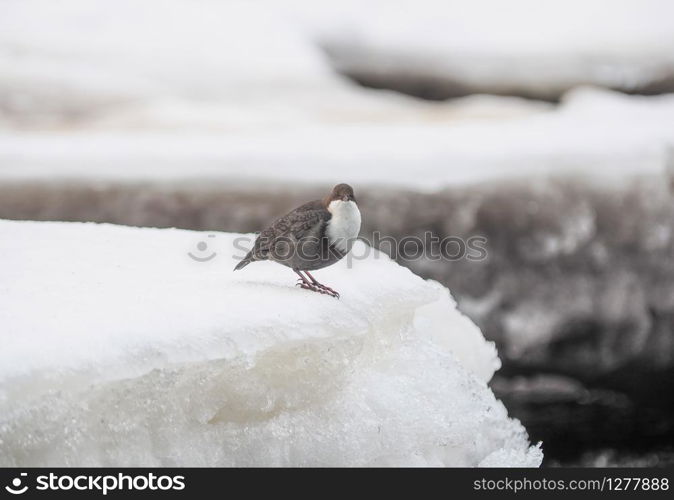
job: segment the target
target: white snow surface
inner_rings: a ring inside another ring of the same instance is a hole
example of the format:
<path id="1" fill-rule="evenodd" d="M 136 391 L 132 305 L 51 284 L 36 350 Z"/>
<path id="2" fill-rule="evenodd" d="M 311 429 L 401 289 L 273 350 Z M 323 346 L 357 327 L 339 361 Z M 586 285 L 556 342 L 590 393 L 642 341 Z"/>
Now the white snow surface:
<path id="1" fill-rule="evenodd" d="M 419 76 L 449 81 L 461 86 L 554 95 L 579 85 L 597 85 L 630 90 L 674 76 L 674 6 L 670 0 L 574 0 L 541 2 L 537 0 L 372 0 L 368 1 L 346 0 L 318 6 L 308 11 L 305 0 L 296 0 L 295 5 L 317 37 L 333 53 L 337 66 L 346 69 Z"/>
<path id="2" fill-rule="evenodd" d="M 419 121 L 410 123 L 394 118 L 381 123 L 317 124 L 274 129 L 223 133 L 211 130 L 156 131 L 148 130 L 14 132 L 0 133 L 0 180 L 85 180 L 134 181 L 155 180 L 172 181 L 208 179 L 257 185 L 268 183 L 319 183 L 334 184 L 345 181 L 355 185 L 389 185 L 431 191 L 445 187 L 496 179 L 523 178 L 551 175 L 568 175 L 606 180 L 628 178 L 633 175 L 666 173 L 668 153 L 674 142 L 674 95 L 651 97 L 629 97 L 616 93 L 592 89 L 579 89 L 570 94 L 561 106 L 553 110 L 538 110 L 512 117 L 452 120 L 450 110 L 444 123 L 417 116 Z"/>
<path id="3" fill-rule="evenodd" d="M 557 81 L 569 88 L 581 84 L 656 77 L 660 70 L 673 63 L 672 2 L 649 0 L 546 2 L 376 2 L 241 1 L 187 0 L 4 0 L 0 26 L 0 180 L 173 181 L 196 179 L 246 183 L 321 183 L 386 184 L 424 190 L 494 179 L 554 174 L 615 178 L 626 174 L 663 173 L 667 151 L 674 143 L 674 96 L 632 97 L 584 86 L 570 90 L 559 107 L 517 99 L 477 95 L 446 103 L 424 102 L 390 92 L 363 89 L 337 76 L 319 47 L 320 43 L 362 44 L 367 55 L 377 48 L 418 60 L 426 67 L 443 71 L 443 61 L 485 79 L 484 71 L 496 71 L 494 78 L 517 77 Z M 520 73 L 514 59 L 527 62 Z"/>
<path id="4" fill-rule="evenodd" d="M 293 86 L 310 87 L 325 78 L 330 71 L 319 46 L 327 46 L 344 64 L 390 68 L 450 78 L 464 84 L 491 82 L 516 89 L 540 87 L 566 89 L 582 84 L 633 87 L 671 76 L 674 65 L 674 8 L 669 0 L 571 0 L 543 3 L 536 0 L 344 0 L 337 2 L 318 2 L 307 0 L 201 0 L 196 4 L 189 0 L 3 0 L 0 21 L 0 66 L 3 76 L 0 86 L 44 103 L 54 97 L 69 98 L 83 92 L 90 102 L 113 103 L 159 93 L 195 97 L 262 94 L 275 85 L 274 92 L 286 92 Z M 23 101 L 14 105 L 31 107 L 31 103 Z"/>
<path id="5" fill-rule="evenodd" d="M 76 223 L 0 221 L 0 466 L 299 465 L 361 465 L 538 466 L 543 456 L 539 447 L 530 445 L 525 431 L 485 385 L 500 364 L 493 344 L 484 340 L 478 328 L 458 310 L 448 291 L 437 283 L 425 281 L 381 254 L 371 254 L 363 243 L 355 244 L 352 258 L 315 273 L 318 278 L 343 293 L 340 300 L 297 288 L 293 272 L 275 263 L 255 263 L 238 272 L 231 271 L 245 235 Z M 203 263 L 189 258 L 188 252 L 201 257 L 216 256 Z"/>

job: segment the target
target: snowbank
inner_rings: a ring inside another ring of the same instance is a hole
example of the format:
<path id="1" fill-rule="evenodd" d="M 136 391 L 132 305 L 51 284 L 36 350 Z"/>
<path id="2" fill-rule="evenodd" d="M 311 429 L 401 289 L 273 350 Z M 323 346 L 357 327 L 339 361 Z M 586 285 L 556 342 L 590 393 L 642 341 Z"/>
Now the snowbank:
<path id="1" fill-rule="evenodd" d="M 669 27 L 670 2 L 577 2 L 541 7 L 535 2 L 475 4 L 471 2 L 390 2 L 317 4 L 305 0 L 277 2 L 201 1 L 198 8 L 186 0 L 103 1 L 81 0 L 24 0 L 4 2 L 0 27 L 0 180 L 44 180 L 123 181 L 211 179 L 252 184 L 279 182 L 385 184 L 423 189 L 439 189 L 453 184 L 553 172 L 614 176 L 624 173 L 663 172 L 665 150 L 674 143 L 674 99 L 672 95 L 644 98 L 591 89 L 571 90 L 558 108 L 519 99 L 476 96 L 449 103 L 427 103 L 393 93 L 363 89 L 337 76 L 318 44 L 327 42 L 333 52 L 343 45 L 362 45 L 354 57 L 380 57 L 394 69 L 410 59 L 431 71 L 447 71 L 445 64 L 480 81 L 525 77 L 544 86 L 558 81 L 564 90 L 581 83 L 608 84 L 630 80 L 656 78 L 658 71 L 642 67 L 674 65 L 674 32 Z M 587 22 L 600 12 L 606 23 Z M 526 61 L 522 68 L 509 58 Z"/>
<path id="2" fill-rule="evenodd" d="M 541 450 L 529 446 L 525 429 L 508 415 L 485 384 L 500 364 L 493 345 L 485 341 L 477 327 L 457 311 L 448 291 L 435 282 L 426 282 L 381 255 L 373 254 L 320 271 L 319 276 L 342 293 L 341 301 L 295 288 L 292 272 L 272 263 L 260 263 L 233 274 L 233 249 L 242 235 L 71 223 L 0 222 L 0 336 L 0 466 L 122 465 L 540 465 Z M 368 249 L 360 242 L 353 250 L 360 256 Z M 193 260 L 188 254 L 213 258 L 203 263 Z"/>
<path id="3" fill-rule="evenodd" d="M 110 127 L 130 129 L 204 127 L 228 132 L 252 128 L 276 128 L 289 123 L 305 124 L 326 119 L 340 121 L 345 114 L 379 114 L 394 106 L 385 99 L 364 99 L 339 77 L 329 65 L 322 51 L 278 4 L 263 2 L 204 0 L 197 6 L 188 0 L 121 0 L 113 3 L 102 0 L 63 0 L 56 4 L 48 0 L 10 1 L 4 3 L 0 20 L 0 128 L 41 128 L 54 129 Z"/>
<path id="4" fill-rule="evenodd" d="M 74 120 L 145 101 L 172 97 L 202 102 L 221 99 L 274 102 L 279 94 L 303 101 L 301 94 L 328 84 L 332 68 L 387 86 L 436 86 L 441 93 L 505 93 L 555 98 L 576 85 L 591 84 L 626 90 L 671 90 L 674 77 L 674 33 L 670 27 L 674 9 L 668 0 L 571 0 L 541 4 L 534 0 L 515 0 L 507 3 L 487 0 L 384 0 L 325 2 L 294 0 L 245 2 L 240 0 L 201 0 L 197 8 L 190 0 L 120 0 L 113 3 L 102 0 L 5 0 L 0 25 L 0 108 L 12 114 L 67 115 Z M 331 56 L 325 61 L 323 47 Z M 282 106 L 291 115 L 293 108 Z"/>
<path id="5" fill-rule="evenodd" d="M 479 117 L 452 119 L 449 110 L 446 120 L 433 121 L 411 111 L 402 120 L 391 115 L 388 121 L 372 123 L 357 121 L 338 123 L 317 122 L 311 125 L 290 125 L 279 129 L 243 131 L 227 133 L 201 129 L 174 131 L 143 131 L 9 132 L 0 134 L 0 180 L 99 180 L 122 181 L 209 179 L 258 185 L 280 183 L 334 183 L 346 179 L 357 185 L 389 185 L 428 190 L 485 180 L 561 173 L 586 177 L 614 178 L 630 174 L 662 174 L 666 171 L 667 148 L 674 143 L 674 96 L 630 97 L 608 91 L 581 89 L 571 93 L 560 107 L 553 110 L 527 108 L 527 113 L 487 118 Z"/>
<path id="6" fill-rule="evenodd" d="M 273 87 L 279 92 L 297 92 L 327 82 L 329 71 L 318 50 L 287 22 L 282 22 L 275 10 L 248 2 L 203 0 L 196 7 L 192 2 L 181 0 L 122 0 L 112 3 L 99 0 L 66 0 L 56 3 L 46 0 L 13 1 L 3 2 L 3 15 L 0 19 L 0 69 L 3 75 L 0 85 L 0 104 L 9 115 L 21 114 L 27 122 L 31 114 L 46 120 L 51 116 L 65 115 L 76 121 L 130 106 L 171 99 L 202 102 L 220 98 L 231 99 L 235 95 L 246 102 L 249 95 L 259 99 Z"/>
<path id="7" fill-rule="evenodd" d="M 573 0 L 541 3 L 535 0 L 515 0 L 504 2 L 489 0 L 374 0 L 367 2 L 348 0 L 307 9 L 306 0 L 298 0 L 297 11 L 303 15 L 331 56 L 333 65 L 341 71 L 373 85 L 439 98 L 476 93 L 490 93 L 555 99 L 574 86 L 590 84 L 632 92 L 658 93 L 674 91 L 674 35 L 671 20 L 674 16 L 674 7 L 668 0 Z"/>

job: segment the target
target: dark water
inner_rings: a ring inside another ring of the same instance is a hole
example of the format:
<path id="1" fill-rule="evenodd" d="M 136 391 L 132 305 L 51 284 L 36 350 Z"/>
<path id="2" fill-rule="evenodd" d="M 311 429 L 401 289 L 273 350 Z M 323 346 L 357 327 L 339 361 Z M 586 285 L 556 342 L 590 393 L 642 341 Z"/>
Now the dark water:
<path id="1" fill-rule="evenodd" d="M 490 385 L 512 414 L 524 423 L 533 441 L 542 440 L 547 465 L 658 465 L 674 463 L 674 201 L 671 178 L 648 177 L 616 185 L 594 185 L 570 179 L 545 179 L 457 188 L 432 194 L 361 188 L 357 190 L 364 221 L 362 235 L 370 239 L 374 231 L 400 239 L 414 234 L 423 240 L 427 231 L 438 237 L 485 238 L 486 259 L 432 260 L 433 242 L 424 247 L 421 258 L 397 259 L 423 277 L 439 280 L 451 289 L 461 307 L 498 346 L 503 366 Z M 0 218 L 108 222 L 130 225 L 244 232 L 257 231 L 278 215 L 327 191 L 325 186 L 294 188 L 288 186 L 232 187 L 224 183 L 140 184 L 81 184 L 6 183 L 0 186 Z"/>

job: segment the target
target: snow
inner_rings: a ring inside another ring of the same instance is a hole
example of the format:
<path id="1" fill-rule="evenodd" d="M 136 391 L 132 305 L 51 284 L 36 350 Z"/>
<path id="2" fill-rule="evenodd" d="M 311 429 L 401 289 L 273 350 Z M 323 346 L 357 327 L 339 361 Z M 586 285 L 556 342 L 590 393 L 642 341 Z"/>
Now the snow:
<path id="1" fill-rule="evenodd" d="M 556 174 L 608 178 L 647 173 L 663 174 L 667 167 L 667 148 L 674 143 L 674 96 L 633 97 L 592 89 L 573 91 L 559 108 L 499 119 L 467 119 L 445 122 L 402 122 L 392 119 L 384 123 L 317 124 L 262 131 L 219 133 L 212 131 L 138 131 L 16 132 L 0 133 L 0 178 L 15 180 L 38 179 L 118 180 L 122 181 L 208 179 L 247 183 L 326 183 L 349 182 L 356 185 L 391 185 L 426 190 L 493 179 Z"/>
<path id="2" fill-rule="evenodd" d="M 292 271 L 272 263 L 256 263 L 237 273 L 231 270 L 246 235 L 75 223 L 0 222 L 0 430 L 0 466 L 309 465 L 540 465 L 541 449 L 529 445 L 525 429 L 508 415 L 486 384 L 500 364 L 493 344 L 485 341 L 477 327 L 460 313 L 445 287 L 422 279 L 358 242 L 350 258 L 315 274 L 343 294 L 340 300 L 298 289 Z M 189 258 L 189 252 L 212 259 L 201 263 Z"/>
<path id="3" fill-rule="evenodd" d="M 102 1 L 80 0 L 10 0 L 3 3 L 0 30 L 0 180 L 83 181 L 125 181 L 205 179 L 234 183 L 323 183 L 386 184 L 424 190 L 494 179 L 554 174 L 607 178 L 664 171 L 667 148 L 674 144 L 674 96 L 634 97 L 588 87 L 573 88 L 558 108 L 521 99 L 478 95 L 446 103 L 423 102 L 390 92 L 362 89 L 337 75 L 319 46 L 362 45 L 364 55 L 407 47 L 403 61 L 416 60 L 425 67 L 444 71 L 443 62 L 482 81 L 510 77 L 552 82 L 565 90 L 582 83 L 607 84 L 650 78 L 674 58 L 671 3 L 656 0 L 611 2 L 590 1 L 540 5 L 536 2 L 421 2 L 388 4 L 342 2 L 330 5 L 299 1 L 273 2 L 201 1 L 198 9 L 186 0 Z M 390 53 L 382 61 L 399 65 Z M 521 67 L 503 55 L 527 62 Z M 610 12 L 604 23 L 591 21 Z M 541 56 L 555 62 L 542 65 Z"/>
<path id="4" fill-rule="evenodd" d="M 337 67 L 345 72 L 373 76 L 381 80 L 418 79 L 441 87 L 465 88 L 474 92 L 514 93 L 553 98 L 578 85 L 592 84 L 633 91 L 674 77 L 674 6 L 667 0 L 571 0 L 560 2 L 541 2 L 534 0 L 515 0 L 504 2 L 489 0 L 398 0 L 394 2 L 379 0 L 364 2 L 348 0 L 326 7 L 322 5 L 308 12 L 304 0 L 299 0 L 296 8 L 332 56 Z"/>
<path id="5" fill-rule="evenodd" d="M 671 77 L 674 65 L 673 6 L 668 0 L 574 0 L 541 3 L 534 0 L 514 0 L 507 3 L 487 0 L 384 0 L 325 2 L 295 0 L 247 2 L 240 0 L 201 0 L 197 8 L 188 0 L 121 0 L 113 3 L 102 0 L 4 0 L 0 24 L 0 66 L 3 76 L 0 88 L 9 95 L 9 110 L 49 113 L 51 106 L 62 107 L 61 111 L 80 112 L 81 108 L 72 101 L 79 99 L 98 108 L 163 96 L 197 99 L 243 97 L 298 93 L 305 89 L 329 83 L 331 68 L 321 49 L 327 48 L 336 67 L 384 73 L 399 72 L 450 80 L 470 88 L 495 88 L 561 93 L 577 85 L 590 84 L 630 89 Z"/>

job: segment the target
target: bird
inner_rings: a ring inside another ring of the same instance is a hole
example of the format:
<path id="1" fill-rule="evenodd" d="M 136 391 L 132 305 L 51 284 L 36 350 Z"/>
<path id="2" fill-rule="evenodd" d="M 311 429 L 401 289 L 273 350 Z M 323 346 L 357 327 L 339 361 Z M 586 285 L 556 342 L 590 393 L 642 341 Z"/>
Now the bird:
<path id="1" fill-rule="evenodd" d="M 299 277 L 295 285 L 305 289 L 339 298 L 339 292 L 317 281 L 310 272 L 327 267 L 337 262 L 347 255 L 359 233 L 361 225 L 361 216 L 352 187 L 347 184 L 342 183 L 336 185 L 325 198 L 308 202 L 280 217 L 258 235 L 251 250 L 247 254 L 235 267 L 234 271 L 240 270 L 252 262 L 270 260 L 291 268 Z"/>

